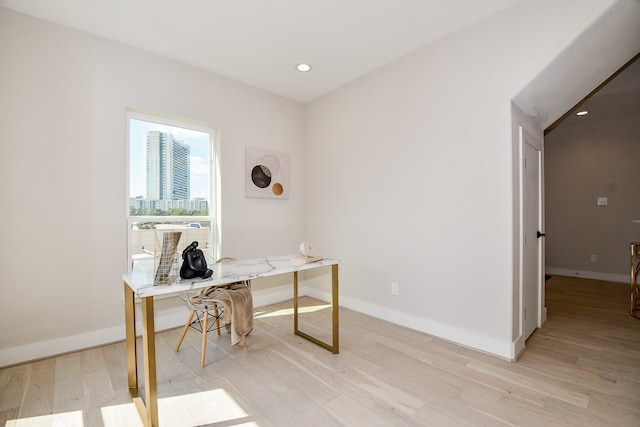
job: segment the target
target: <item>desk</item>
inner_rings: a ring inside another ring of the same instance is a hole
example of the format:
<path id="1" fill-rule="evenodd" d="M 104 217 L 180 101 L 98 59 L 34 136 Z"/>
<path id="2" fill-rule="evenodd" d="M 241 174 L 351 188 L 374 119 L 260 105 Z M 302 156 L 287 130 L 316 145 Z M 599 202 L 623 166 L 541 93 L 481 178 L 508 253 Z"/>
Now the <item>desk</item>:
<path id="1" fill-rule="evenodd" d="M 175 294 L 184 291 L 289 273 L 293 273 L 294 315 L 294 333 L 336 354 L 339 352 L 338 310 L 338 274 L 339 260 L 325 259 L 307 264 L 295 262 L 296 256 L 280 256 L 256 259 L 238 260 L 213 265 L 214 272 L 211 278 L 206 280 L 179 280 L 170 285 L 153 286 L 153 273 L 137 272 L 123 275 L 124 284 L 127 366 L 128 382 L 130 394 L 145 426 L 158 426 L 158 417 L 154 315 L 154 296 Z M 303 332 L 298 329 L 298 272 L 323 267 L 332 267 L 332 343 L 328 344 Z M 139 394 L 138 383 L 136 336 L 135 325 L 135 297 L 141 298 L 142 318 L 142 347 L 145 399 Z"/>

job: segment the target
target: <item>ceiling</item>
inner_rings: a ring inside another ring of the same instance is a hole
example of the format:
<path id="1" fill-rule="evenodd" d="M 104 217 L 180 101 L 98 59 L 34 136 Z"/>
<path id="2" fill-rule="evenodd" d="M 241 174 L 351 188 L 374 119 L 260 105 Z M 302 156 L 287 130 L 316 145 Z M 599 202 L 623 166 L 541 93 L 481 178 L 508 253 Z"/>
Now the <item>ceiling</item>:
<path id="1" fill-rule="evenodd" d="M 612 78 L 596 91 L 588 96 L 571 109 L 561 121 L 556 125 L 571 125 L 610 119 L 615 117 L 619 117 L 633 114 L 640 115 L 640 60 L 636 59 Z M 584 116 L 577 116 L 576 113 L 584 110 L 589 111 L 589 114 Z"/>
<path id="2" fill-rule="evenodd" d="M 299 102 L 305 103 L 442 37 L 509 7 L 520 0 L 226 0 L 0 0 L 0 6 L 183 62 Z M 312 71 L 305 73 L 296 72 L 295 65 L 304 61 L 312 65 Z"/>

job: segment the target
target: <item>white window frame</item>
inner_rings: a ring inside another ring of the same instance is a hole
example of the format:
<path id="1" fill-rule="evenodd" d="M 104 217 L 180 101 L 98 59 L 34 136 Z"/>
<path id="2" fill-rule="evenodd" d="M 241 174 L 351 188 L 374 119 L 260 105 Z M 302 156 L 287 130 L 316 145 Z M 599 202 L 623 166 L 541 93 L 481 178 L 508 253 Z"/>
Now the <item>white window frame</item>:
<path id="1" fill-rule="evenodd" d="M 187 120 L 181 120 L 143 113 L 131 110 L 126 111 L 126 192 L 125 209 L 127 221 L 127 272 L 131 272 L 132 268 L 131 237 L 132 224 L 136 222 L 146 222 L 161 221 L 165 222 L 176 221 L 184 221 L 188 218 L 189 222 L 208 221 L 211 225 L 210 234 L 208 244 L 212 251 L 211 255 L 213 259 L 219 258 L 221 251 L 221 235 L 219 231 L 221 227 L 220 177 L 219 162 L 219 143 L 218 138 L 219 132 L 212 126 Z M 171 216 L 131 215 L 129 206 L 130 192 L 130 156 L 131 152 L 130 135 L 130 123 L 131 119 L 150 122 L 202 132 L 209 134 L 209 154 L 210 177 L 209 216 Z"/>

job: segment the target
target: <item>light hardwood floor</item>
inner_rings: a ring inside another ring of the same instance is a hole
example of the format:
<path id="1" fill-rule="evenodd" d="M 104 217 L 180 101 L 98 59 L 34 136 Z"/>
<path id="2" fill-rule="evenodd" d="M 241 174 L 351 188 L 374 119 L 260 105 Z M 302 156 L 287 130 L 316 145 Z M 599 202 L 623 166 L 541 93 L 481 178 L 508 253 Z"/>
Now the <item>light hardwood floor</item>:
<path id="1" fill-rule="evenodd" d="M 527 349 L 515 364 L 355 312 L 341 308 L 340 331 L 341 353 L 336 356 L 292 334 L 291 301 L 256 309 L 255 329 L 248 338 L 249 349 L 242 351 L 231 348 L 228 335 L 210 335 L 206 368 L 200 368 L 200 334 L 190 330 L 179 353 L 173 350 L 181 331 L 177 329 L 157 334 L 158 388 L 161 425 L 172 426 L 387 426 L 640 426 L 640 321 L 627 315 L 628 285 L 555 276 L 547 282 L 548 322 L 527 341 Z M 0 370 L 0 426 L 137 426 L 139 421 L 128 396 L 124 344 L 118 343 Z M 301 329 L 317 335 L 331 323 L 328 305 L 305 297 L 304 302 L 311 312 L 305 314 Z"/>

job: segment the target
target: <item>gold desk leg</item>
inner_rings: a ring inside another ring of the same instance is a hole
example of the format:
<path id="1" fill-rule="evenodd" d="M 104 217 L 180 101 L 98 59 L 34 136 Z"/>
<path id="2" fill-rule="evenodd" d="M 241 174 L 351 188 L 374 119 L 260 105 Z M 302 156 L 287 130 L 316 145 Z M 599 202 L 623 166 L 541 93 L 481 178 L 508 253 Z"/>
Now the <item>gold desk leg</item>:
<path id="1" fill-rule="evenodd" d="M 154 306 L 153 297 L 142 298 L 142 315 L 143 329 L 142 333 L 143 343 L 143 358 L 145 389 L 145 400 L 139 395 L 138 382 L 136 337 L 135 326 L 135 308 L 134 293 L 125 282 L 124 286 L 126 343 L 128 385 L 130 394 L 142 421 L 145 426 L 154 427 L 158 426 L 157 384 L 156 373 Z"/>
<path id="2" fill-rule="evenodd" d="M 332 326 L 333 346 L 332 351 L 335 355 L 339 353 L 339 313 L 338 290 L 338 265 L 334 264 L 332 267 L 332 321 L 333 324 Z"/>
<path id="3" fill-rule="evenodd" d="M 332 345 L 328 344 L 310 335 L 303 332 L 298 329 L 298 272 L 294 272 L 294 334 L 306 339 L 330 351 L 334 354 L 339 354 L 339 315 L 338 292 L 338 265 L 332 265 Z"/>
<path id="4" fill-rule="evenodd" d="M 146 417 L 145 425 L 154 427 L 158 426 L 157 380 L 155 344 L 154 307 L 154 302 L 153 297 L 142 298 L 142 312 L 143 332 L 142 330 L 145 385 Z"/>
<path id="5" fill-rule="evenodd" d="M 294 308 L 294 335 L 298 334 L 298 273 L 296 270 L 294 273 L 294 302 L 293 300 Z"/>
<path id="6" fill-rule="evenodd" d="M 125 313 L 126 345 L 127 367 L 128 385 L 131 397 L 137 397 L 138 393 L 138 383 L 136 342 L 135 325 L 135 314 L 134 293 L 125 282 L 124 287 Z"/>
<path id="7" fill-rule="evenodd" d="M 640 288 L 638 284 L 638 274 L 640 271 L 640 243 L 636 242 L 631 244 L 631 258 L 630 262 L 631 266 L 630 303 L 629 314 L 632 316 L 640 319 Z"/>

